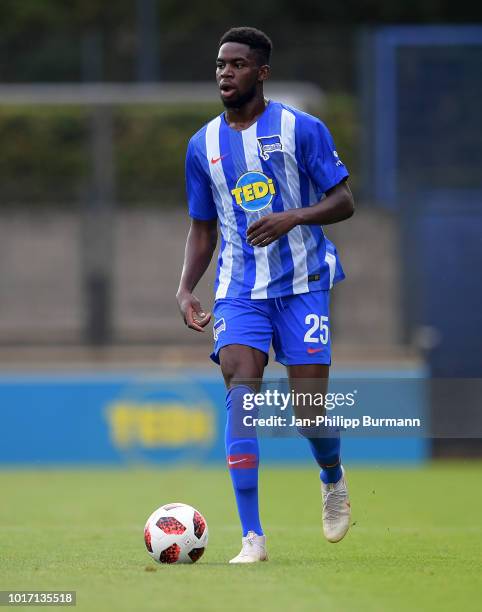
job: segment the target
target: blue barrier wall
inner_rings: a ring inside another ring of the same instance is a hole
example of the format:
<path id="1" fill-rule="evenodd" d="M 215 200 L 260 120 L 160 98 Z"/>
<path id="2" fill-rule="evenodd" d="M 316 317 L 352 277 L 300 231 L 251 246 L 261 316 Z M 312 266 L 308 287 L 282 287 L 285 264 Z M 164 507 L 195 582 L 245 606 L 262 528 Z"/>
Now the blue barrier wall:
<path id="1" fill-rule="evenodd" d="M 74 465 L 118 465 L 143 462 L 167 465 L 182 462 L 224 463 L 225 389 L 220 377 L 185 372 L 174 375 L 146 374 L 120 371 L 116 373 L 92 373 L 35 375 L 18 373 L 0 376 L 0 464 L 21 466 Z M 427 441 L 422 438 L 394 437 L 345 437 L 343 445 L 345 462 L 417 462 L 427 458 Z M 278 438 L 262 437 L 261 442 L 262 461 L 267 462 L 298 463 L 312 461 L 306 442 L 300 438 L 286 437 Z M 424 396 L 414 387 L 410 401 L 418 414 L 425 414 Z M 373 397 L 372 403 L 379 403 L 381 409 L 389 397 Z"/>

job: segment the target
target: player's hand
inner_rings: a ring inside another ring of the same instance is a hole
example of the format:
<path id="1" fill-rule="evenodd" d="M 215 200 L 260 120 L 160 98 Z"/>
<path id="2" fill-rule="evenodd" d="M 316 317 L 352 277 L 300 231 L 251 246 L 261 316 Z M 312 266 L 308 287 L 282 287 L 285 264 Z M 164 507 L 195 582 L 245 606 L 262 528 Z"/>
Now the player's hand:
<path id="1" fill-rule="evenodd" d="M 211 312 L 206 313 L 203 309 L 197 297 L 191 293 L 185 292 L 187 293 L 178 293 L 176 297 L 178 302 L 179 308 L 185 323 L 189 328 L 200 332 L 204 332 L 204 328 L 209 322 L 211 318 Z"/>
<path id="2" fill-rule="evenodd" d="M 252 246 L 261 247 L 265 247 L 286 234 L 297 225 L 296 220 L 292 211 L 285 211 L 277 213 L 271 213 L 264 216 L 250 225 L 247 230 L 247 242 Z"/>

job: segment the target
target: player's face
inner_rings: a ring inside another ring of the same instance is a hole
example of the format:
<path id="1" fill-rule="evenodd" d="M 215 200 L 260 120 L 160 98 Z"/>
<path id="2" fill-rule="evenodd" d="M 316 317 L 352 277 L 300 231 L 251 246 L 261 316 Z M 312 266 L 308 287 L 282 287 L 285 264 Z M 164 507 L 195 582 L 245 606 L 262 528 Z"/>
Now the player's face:
<path id="1" fill-rule="evenodd" d="M 256 54 L 245 44 L 229 42 L 222 45 L 219 50 L 216 62 L 216 80 L 220 90 L 221 100 L 226 108 L 240 108 L 255 96 L 258 84 L 266 78 L 268 66 L 258 66 Z"/>

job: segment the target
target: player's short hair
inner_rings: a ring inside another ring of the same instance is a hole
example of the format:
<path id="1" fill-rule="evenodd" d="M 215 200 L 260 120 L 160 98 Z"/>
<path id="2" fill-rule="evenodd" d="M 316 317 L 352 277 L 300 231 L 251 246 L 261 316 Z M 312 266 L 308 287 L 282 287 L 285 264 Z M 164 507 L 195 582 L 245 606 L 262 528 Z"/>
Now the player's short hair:
<path id="1" fill-rule="evenodd" d="M 251 27 L 233 27 L 224 33 L 219 42 L 219 47 L 228 42 L 233 42 L 248 45 L 256 54 L 259 65 L 269 64 L 271 54 L 273 46 L 271 40 L 265 33 L 258 29 Z"/>

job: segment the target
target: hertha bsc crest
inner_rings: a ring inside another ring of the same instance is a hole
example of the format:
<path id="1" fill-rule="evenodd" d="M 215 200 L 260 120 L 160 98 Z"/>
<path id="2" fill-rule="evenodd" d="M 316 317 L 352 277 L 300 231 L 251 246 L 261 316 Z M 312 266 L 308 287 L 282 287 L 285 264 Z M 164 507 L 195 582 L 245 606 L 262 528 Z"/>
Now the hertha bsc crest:
<path id="1" fill-rule="evenodd" d="M 277 152 L 283 152 L 283 147 L 280 135 L 274 135 L 270 136 L 257 137 L 257 139 L 260 155 L 263 160 L 267 161 L 272 153 Z"/>

